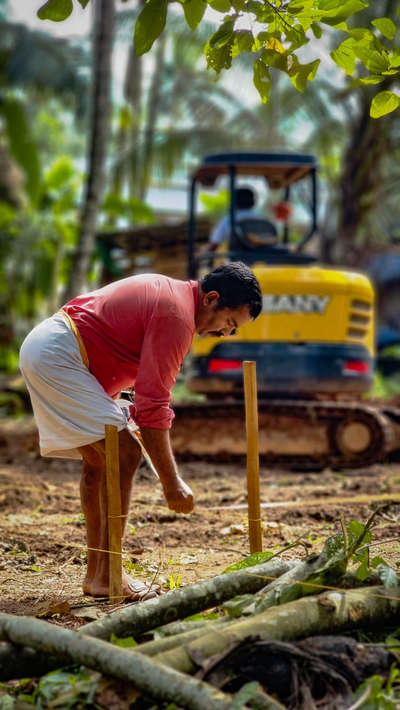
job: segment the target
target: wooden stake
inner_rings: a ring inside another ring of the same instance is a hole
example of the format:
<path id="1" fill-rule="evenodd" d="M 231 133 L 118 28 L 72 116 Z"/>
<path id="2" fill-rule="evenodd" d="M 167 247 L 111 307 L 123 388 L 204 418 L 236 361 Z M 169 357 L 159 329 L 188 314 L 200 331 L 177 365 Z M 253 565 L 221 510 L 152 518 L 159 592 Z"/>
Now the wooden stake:
<path id="1" fill-rule="evenodd" d="M 248 507 L 249 536 L 250 548 L 250 553 L 262 551 L 262 537 L 260 507 L 259 472 L 258 418 L 256 370 L 256 361 L 243 361 L 243 367 L 246 421 L 247 457 L 247 473 Z"/>
<path id="2" fill-rule="evenodd" d="M 113 425 L 105 425 L 106 476 L 107 496 L 108 534 L 109 564 L 109 599 L 110 603 L 116 603 L 122 600 L 122 542 L 121 509 L 120 475 L 119 460 L 119 443 L 118 428 Z"/>

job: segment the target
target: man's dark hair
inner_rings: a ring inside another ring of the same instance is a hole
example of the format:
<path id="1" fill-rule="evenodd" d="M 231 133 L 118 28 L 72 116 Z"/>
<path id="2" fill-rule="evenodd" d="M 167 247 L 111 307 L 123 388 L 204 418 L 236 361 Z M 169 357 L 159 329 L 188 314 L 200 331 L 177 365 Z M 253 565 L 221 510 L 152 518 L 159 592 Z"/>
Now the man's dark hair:
<path id="1" fill-rule="evenodd" d="M 218 309 L 227 308 L 235 309 L 245 305 L 249 307 L 250 315 L 254 319 L 258 316 L 262 308 L 262 295 L 260 286 L 254 274 L 251 269 L 241 262 L 231 262 L 217 267 L 201 279 L 200 284 L 203 292 L 217 291 L 220 295 L 218 305 Z"/>
<path id="2" fill-rule="evenodd" d="M 241 209 L 248 209 L 252 208 L 255 204 L 255 196 L 253 190 L 249 188 L 243 187 L 244 188 L 239 188 L 235 190 L 234 200 L 236 208 Z"/>

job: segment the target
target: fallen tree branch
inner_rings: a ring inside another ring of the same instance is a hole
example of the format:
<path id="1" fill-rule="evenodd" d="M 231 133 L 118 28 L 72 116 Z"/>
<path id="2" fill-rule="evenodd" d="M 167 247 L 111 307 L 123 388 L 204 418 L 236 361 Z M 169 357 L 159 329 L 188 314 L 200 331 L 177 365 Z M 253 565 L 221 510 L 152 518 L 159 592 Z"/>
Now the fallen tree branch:
<path id="1" fill-rule="evenodd" d="M 170 636 L 174 636 L 197 628 L 202 629 L 206 625 L 220 621 L 227 618 L 222 616 L 220 618 L 210 619 L 206 618 L 194 620 L 181 620 L 169 623 L 154 630 L 158 638 L 162 638 Z"/>
<path id="2" fill-rule="evenodd" d="M 322 553 L 316 557 L 309 558 L 298 564 L 294 569 L 290 570 L 280 578 L 273 581 L 266 586 L 259 594 L 255 596 L 255 613 L 259 613 L 266 610 L 270 607 L 275 605 L 284 603 L 306 595 L 317 594 L 321 589 L 320 585 L 329 584 L 335 584 L 342 578 L 345 571 L 341 559 L 338 565 L 335 560 L 333 564 L 323 550 Z"/>
<path id="3" fill-rule="evenodd" d="M 321 553 L 308 558 L 300 562 L 278 578 L 273 580 L 251 599 L 243 598 L 243 604 L 240 604 L 240 596 L 235 600 L 229 600 L 223 607 L 229 611 L 231 606 L 239 605 L 241 614 L 258 614 L 273 606 L 286 603 L 307 595 L 315 594 L 322 590 L 325 585 L 336 585 L 346 572 L 347 560 L 342 554 L 332 555 L 326 543 Z"/>
<path id="4" fill-rule="evenodd" d="M 216 605 L 241 590 L 256 591 L 265 586 L 265 578 L 278 576 L 292 567 L 294 562 L 273 561 L 248 568 L 242 572 L 235 572 L 215 577 L 181 589 L 172 591 L 163 596 L 117 610 L 99 621 L 87 624 L 77 632 L 81 635 L 86 634 L 108 640 L 113 633 L 117 636 L 139 635 L 156 627 Z M 68 660 L 62 657 L 39 654 L 31 649 L 16 648 L 10 644 L 2 643 L 0 647 L 0 681 L 33 676 L 37 677 L 66 664 Z"/>
<path id="5" fill-rule="evenodd" d="M 168 593 L 141 603 L 127 606 L 99 620 L 85 625 L 78 633 L 107 640 L 114 634 L 119 637 L 123 637 L 132 635 L 136 637 L 154 628 L 210 608 L 219 604 L 233 596 L 242 593 L 253 593 L 265 586 L 265 579 L 279 577 L 293 567 L 293 563 L 275 560 L 259 565 L 250 567 L 240 572 L 227 573 Z"/>
<path id="6" fill-rule="evenodd" d="M 14 646 L 12 643 L 0 642 L 0 681 L 3 682 L 13 679 L 39 677 L 51 671 L 68 664 L 68 657 L 40 652 L 28 647 Z"/>
<path id="7" fill-rule="evenodd" d="M 234 622 L 226 616 L 213 621 L 207 622 L 203 622 L 203 627 L 196 626 L 196 628 L 171 635 L 145 643 L 137 647 L 136 646 L 136 651 L 145 655 L 154 656 L 158 654 L 180 645 L 185 644 L 189 641 L 199 638 L 210 631 L 212 629 L 217 629 L 222 623 L 225 628 L 227 624 L 231 624 Z"/>
<path id="8" fill-rule="evenodd" d="M 377 511 L 374 511 L 356 538 L 350 539 L 348 530 L 341 518 L 342 536 L 334 536 L 326 540 L 320 555 L 314 555 L 300 562 L 278 578 L 273 580 L 256 594 L 252 596 L 243 594 L 229 600 L 223 605 L 230 615 L 234 617 L 253 614 L 258 614 L 273 606 L 286 603 L 307 595 L 319 593 L 332 586 L 336 587 L 344 581 L 348 564 L 354 554 L 358 549 L 367 534 Z M 374 583 L 379 583 L 380 579 L 379 575 Z M 355 586 L 360 587 L 362 582 L 357 582 Z"/>
<path id="9" fill-rule="evenodd" d="M 227 646 L 233 643 L 238 644 L 246 639 L 269 640 L 291 640 L 315 634 L 331 633 L 387 621 L 394 623 L 400 619 L 400 589 L 394 588 L 387 590 L 380 586 L 346 591 L 330 591 L 316 596 L 303 598 L 277 607 L 273 607 L 262 613 L 210 631 L 199 639 L 188 643 L 185 647 L 175 648 L 155 656 L 154 660 L 186 673 L 193 673 L 213 656 L 222 653 Z"/>
<path id="10" fill-rule="evenodd" d="M 202 681 L 188 677 L 170 668 L 165 667 L 134 651 L 119 648 L 99 639 L 87 638 L 73 631 L 58 627 L 38 619 L 27 617 L 18 617 L 6 614 L 0 614 L 0 638 L 19 645 L 27 645 L 38 650 L 65 658 L 71 664 L 77 663 L 122 680 L 134 683 L 138 688 L 148 693 L 154 698 L 166 701 L 173 701 L 191 710 L 228 710 L 232 703 L 232 696 L 223 693 L 214 687 Z"/>

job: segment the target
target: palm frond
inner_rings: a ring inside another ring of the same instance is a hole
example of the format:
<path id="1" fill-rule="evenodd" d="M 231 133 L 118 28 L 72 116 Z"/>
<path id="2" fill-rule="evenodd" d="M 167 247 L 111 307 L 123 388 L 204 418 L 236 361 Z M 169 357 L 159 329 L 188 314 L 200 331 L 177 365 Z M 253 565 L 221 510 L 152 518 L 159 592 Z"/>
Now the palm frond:
<path id="1" fill-rule="evenodd" d="M 61 96 L 73 96 L 81 110 L 86 104 L 89 80 L 90 64 L 89 51 L 85 48 L 85 44 L 81 42 L 79 46 L 72 42 L 36 30 L 32 30 L 21 24 L 11 23 L 0 20 L 0 53 L 2 60 L 0 68 L 0 86 L 30 88 L 47 93 L 51 91 Z"/>

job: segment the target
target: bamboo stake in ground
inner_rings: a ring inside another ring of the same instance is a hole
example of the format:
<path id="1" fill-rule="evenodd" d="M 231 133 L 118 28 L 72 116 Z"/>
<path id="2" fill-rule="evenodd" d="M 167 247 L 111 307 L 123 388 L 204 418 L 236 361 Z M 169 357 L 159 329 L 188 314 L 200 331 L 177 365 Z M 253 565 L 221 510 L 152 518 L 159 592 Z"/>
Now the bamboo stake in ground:
<path id="1" fill-rule="evenodd" d="M 118 427 L 111 425 L 105 425 L 106 476 L 107 496 L 108 534 L 109 564 L 109 597 L 110 603 L 117 603 L 123 598 L 122 591 L 122 537 L 121 514 L 120 472 L 119 463 L 119 444 Z"/>
<path id="2" fill-rule="evenodd" d="M 259 474 L 258 418 L 257 398 L 256 365 L 255 361 L 243 361 L 243 367 L 246 422 L 247 456 L 247 473 L 248 507 L 249 534 L 250 548 L 251 553 L 262 551 L 262 537 L 260 507 Z"/>

